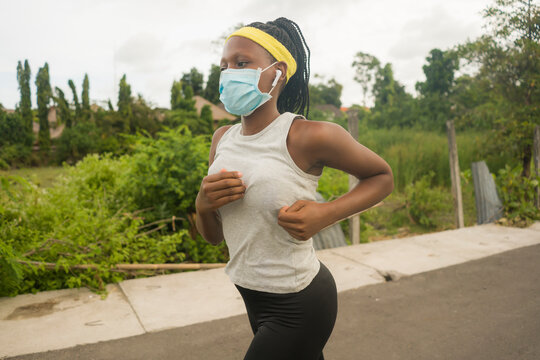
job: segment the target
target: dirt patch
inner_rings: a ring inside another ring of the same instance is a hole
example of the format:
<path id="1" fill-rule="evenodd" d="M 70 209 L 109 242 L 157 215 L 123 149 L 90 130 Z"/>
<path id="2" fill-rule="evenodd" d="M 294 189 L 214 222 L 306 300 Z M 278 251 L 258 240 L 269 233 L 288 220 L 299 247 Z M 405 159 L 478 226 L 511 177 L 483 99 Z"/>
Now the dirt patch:
<path id="1" fill-rule="evenodd" d="M 56 300 L 49 300 L 44 302 L 34 303 L 27 305 L 18 307 L 13 310 L 4 320 L 13 320 L 30 318 L 39 317 L 50 314 L 54 312 L 54 306 L 60 302 Z"/>

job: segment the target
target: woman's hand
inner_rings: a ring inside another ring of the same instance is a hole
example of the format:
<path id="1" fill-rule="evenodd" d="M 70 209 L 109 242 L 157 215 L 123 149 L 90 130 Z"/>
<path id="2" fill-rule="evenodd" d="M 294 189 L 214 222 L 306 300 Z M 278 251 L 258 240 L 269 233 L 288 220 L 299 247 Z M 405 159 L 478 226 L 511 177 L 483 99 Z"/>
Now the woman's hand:
<path id="1" fill-rule="evenodd" d="M 278 224 L 284 228 L 291 236 L 299 240 L 307 240 L 331 223 L 328 203 L 322 203 L 306 200 L 299 200 L 290 206 L 283 206 L 278 213 Z"/>
<path id="2" fill-rule="evenodd" d="M 196 199 L 196 207 L 199 212 L 215 211 L 222 206 L 236 200 L 244 197 L 246 187 L 243 180 L 241 178 L 243 173 L 236 171 L 228 171 L 225 169 L 221 169 L 219 173 L 208 175 L 203 178 L 199 192 Z"/>

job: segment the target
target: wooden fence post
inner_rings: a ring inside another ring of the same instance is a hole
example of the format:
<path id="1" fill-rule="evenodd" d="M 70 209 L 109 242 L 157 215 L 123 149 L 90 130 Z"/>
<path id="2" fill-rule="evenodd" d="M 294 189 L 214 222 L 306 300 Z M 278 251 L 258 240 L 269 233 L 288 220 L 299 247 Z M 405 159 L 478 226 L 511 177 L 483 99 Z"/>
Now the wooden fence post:
<path id="1" fill-rule="evenodd" d="M 351 244 L 360 244 L 360 215 L 356 215 L 349 219 L 349 235 L 350 233 Z M 358 112 L 354 110 L 350 110 L 347 112 L 348 116 L 348 129 L 353 138 L 357 141 L 359 136 L 358 129 L 359 122 L 358 117 Z M 359 182 L 357 178 L 352 175 L 348 175 L 349 185 L 349 191 L 353 189 Z"/>
<path id="2" fill-rule="evenodd" d="M 536 176 L 538 176 L 540 171 L 540 125 L 536 125 L 534 131 L 533 152 L 534 156 L 533 158 Z M 540 188 L 538 185 L 536 188 L 535 204 L 538 210 L 539 208 L 540 210 Z"/>
<path id="3" fill-rule="evenodd" d="M 457 147 L 454 124 L 453 120 L 449 121 L 446 121 L 449 155 L 449 161 L 451 178 L 453 199 L 454 203 L 455 221 L 456 227 L 460 228 L 464 227 L 464 223 L 463 206 L 461 186 L 460 176 L 460 172 Z"/>

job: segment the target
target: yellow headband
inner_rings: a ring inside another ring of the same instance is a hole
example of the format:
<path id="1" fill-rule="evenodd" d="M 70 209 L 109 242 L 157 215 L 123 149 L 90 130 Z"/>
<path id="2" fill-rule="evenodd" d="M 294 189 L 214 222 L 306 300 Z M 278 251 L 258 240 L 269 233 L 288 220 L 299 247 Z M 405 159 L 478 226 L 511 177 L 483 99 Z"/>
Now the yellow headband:
<path id="1" fill-rule="evenodd" d="M 296 72 L 297 66 L 295 59 L 284 45 L 272 36 L 263 31 L 253 27 L 242 27 L 227 37 L 226 42 L 233 36 L 241 36 L 249 39 L 257 43 L 267 50 L 278 61 L 283 61 L 287 63 L 287 82 L 293 75 Z"/>

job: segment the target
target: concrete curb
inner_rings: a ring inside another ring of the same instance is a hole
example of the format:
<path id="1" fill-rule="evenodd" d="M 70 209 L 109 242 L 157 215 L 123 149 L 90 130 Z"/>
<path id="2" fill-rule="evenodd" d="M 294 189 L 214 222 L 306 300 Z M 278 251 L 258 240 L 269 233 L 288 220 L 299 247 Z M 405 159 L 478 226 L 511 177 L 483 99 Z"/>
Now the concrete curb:
<path id="1" fill-rule="evenodd" d="M 58 290 L 0 298 L 0 358 L 66 348 L 79 345 L 127 337 L 229 317 L 245 313 L 245 307 L 237 290 L 224 272 L 224 268 L 127 280 L 117 284 L 108 284 L 109 296 L 104 300 L 86 288 Z M 332 271 L 339 292 L 386 281 L 395 281 L 402 277 L 453 265 L 522 247 L 540 243 L 540 221 L 528 228 L 522 229 L 489 224 L 403 238 L 316 251 L 317 257 Z"/>

